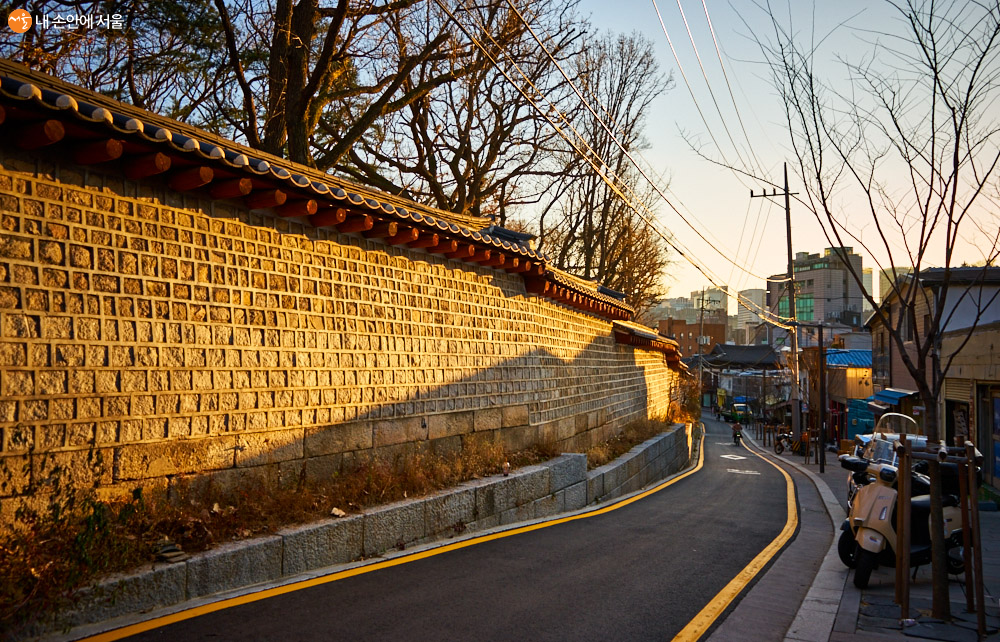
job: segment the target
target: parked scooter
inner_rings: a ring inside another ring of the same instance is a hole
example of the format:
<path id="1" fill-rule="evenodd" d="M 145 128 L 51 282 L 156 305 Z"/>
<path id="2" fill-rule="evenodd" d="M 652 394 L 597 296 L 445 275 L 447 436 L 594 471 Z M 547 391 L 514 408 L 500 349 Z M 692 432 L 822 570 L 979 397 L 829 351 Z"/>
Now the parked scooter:
<path id="1" fill-rule="evenodd" d="M 790 432 L 788 433 L 783 433 L 777 434 L 775 438 L 774 449 L 775 454 L 780 455 L 787 449 L 792 449 L 792 436 Z"/>
<path id="2" fill-rule="evenodd" d="M 870 483 L 860 486 L 852 500 L 849 514 L 842 527 L 842 532 L 838 542 L 838 552 L 843 564 L 855 569 L 854 584 L 859 588 L 867 587 L 872 571 L 880 565 L 895 567 L 897 539 L 896 490 L 897 468 L 891 464 L 873 462 L 850 455 L 842 455 L 840 459 L 842 467 L 855 473 L 866 473 Z M 929 564 L 931 560 L 930 508 L 929 483 L 926 476 L 914 472 L 913 496 L 911 500 L 910 563 L 913 567 Z M 948 571 L 954 575 L 964 572 L 964 562 L 961 556 L 962 539 L 961 518 L 958 497 L 947 493 L 943 498 Z"/>

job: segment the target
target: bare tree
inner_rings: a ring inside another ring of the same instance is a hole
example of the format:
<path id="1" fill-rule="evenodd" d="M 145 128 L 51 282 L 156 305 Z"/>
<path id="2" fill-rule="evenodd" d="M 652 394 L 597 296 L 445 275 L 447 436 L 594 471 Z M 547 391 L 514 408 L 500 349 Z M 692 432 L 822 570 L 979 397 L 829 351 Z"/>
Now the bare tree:
<path id="1" fill-rule="evenodd" d="M 455 32 L 475 46 L 473 70 L 458 79 L 440 87 L 383 119 L 374 135 L 365 137 L 338 169 L 357 178 L 446 210 L 477 215 L 490 215 L 501 226 L 506 222 L 508 209 L 538 200 L 536 178 L 551 173 L 550 158 L 557 150 L 558 134 L 544 118 L 544 111 L 553 103 L 570 112 L 575 107 L 566 100 L 567 90 L 555 67 L 577 54 L 585 26 L 573 12 L 575 4 L 550 0 L 523 0 L 516 3 L 490 2 L 451 16 Z M 406 85 L 420 85 L 435 74 L 438 61 L 424 61 L 412 74 Z"/>
<path id="2" fill-rule="evenodd" d="M 643 137 L 643 129 L 653 100 L 669 87 L 670 79 L 660 74 L 650 43 L 638 35 L 626 36 L 607 36 L 588 42 L 576 66 L 583 93 L 593 110 L 586 111 L 572 123 L 573 143 L 566 151 L 561 180 L 552 186 L 537 221 L 542 247 L 560 267 L 588 279 L 594 279 L 624 293 L 631 304 L 642 308 L 661 293 L 662 276 L 669 262 L 664 242 L 649 225 L 657 195 L 651 187 L 642 188 L 643 179 L 628 156 L 648 146 Z"/>
<path id="3" fill-rule="evenodd" d="M 837 87 L 819 78 L 815 36 L 801 37 L 771 13 L 775 40 L 762 45 L 786 109 L 787 122 L 804 189 L 803 204 L 815 215 L 832 246 L 863 246 L 882 268 L 905 267 L 914 275 L 931 266 L 941 267 L 942 289 L 923 287 L 912 280 L 896 280 L 891 289 L 898 313 L 892 315 L 866 292 L 879 323 L 885 326 L 926 407 L 925 428 L 931 441 L 941 438 L 937 403 L 951 359 L 940 352 L 940 336 L 954 311 L 955 299 L 932 294 L 948 290 L 958 251 L 972 243 L 990 264 L 1000 253 L 996 217 L 1000 128 L 996 107 L 1000 94 L 1000 6 L 996 1 L 937 3 L 930 0 L 888 1 L 899 19 L 895 31 L 867 32 L 872 46 L 861 61 L 845 62 L 849 80 Z M 934 617 L 949 617 L 941 508 L 940 472 L 936 463 L 931 466 L 934 593 Z M 850 231 L 861 220 L 875 223 L 877 242 L 866 244 Z M 975 302 L 979 315 L 991 302 L 976 296 L 974 279 L 961 296 Z M 925 332 L 908 334 L 920 319 Z M 863 277 L 851 267 L 852 276 L 860 286 Z"/>

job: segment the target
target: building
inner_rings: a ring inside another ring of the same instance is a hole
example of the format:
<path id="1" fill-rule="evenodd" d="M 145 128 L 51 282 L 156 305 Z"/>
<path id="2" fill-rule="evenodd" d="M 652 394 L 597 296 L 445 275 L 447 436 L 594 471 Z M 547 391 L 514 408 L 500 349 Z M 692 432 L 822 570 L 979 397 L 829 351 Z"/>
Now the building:
<path id="1" fill-rule="evenodd" d="M 758 325 L 762 323 L 761 314 L 766 302 L 766 290 L 758 288 L 739 291 L 736 331 L 737 336 L 744 335 L 735 343 L 748 344 L 753 342 L 754 333 Z"/>
<path id="2" fill-rule="evenodd" d="M 852 274 L 863 275 L 862 257 L 854 253 L 852 247 L 832 247 L 826 249 L 823 254 L 798 253 L 793 262 L 796 287 L 795 304 L 797 320 L 804 323 L 822 323 L 839 324 L 848 328 L 861 328 L 863 323 L 864 296 L 861 287 Z M 769 279 L 767 293 L 767 308 L 782 318 L 790 318 L 786 275 L 778 274 Z M 787 332 L 776 329 L 770 332 L 772 344 L 779 346 L 788 344 Z"/>
<path id="3" fill-rule="evenodd" d="M 866 292 L 874 299 L 876 295 L 873 289 L 873 272 L 872 268 L 864 268 L 862 275 L 864 290 Z M 872 313 L 874 309 L 867 298 L 862 298 L 862 308 L 863 318 L 867 318 Z"/>
<path id="4" fill-rule="evenodd" d="M 710 323 L 689 323 L 685 320 L 668 318 L 659 321 L 658 328 L 660 333 L 678 342 L 680 353 L 686 356 L 710 353 L 716 345 L 726 343 L 726 324 L 714 322 Z M 698 336 L 705 337 L 699 342 Z"/>
<path id="5" fill-rule="evenodd" d="M 910 267 L 899 267 L 893 266 L 879 271 L 879 291 L 877 300 L 880 302 L 885 300 L 891 293 L 893 283 L 898 279 L 912 273 L 913 269 Z"/>
<path id="6" fill-rule="evenodd" d="M 808 401 L 808 424 L 813 427 L 820 424 L 819 413 L 825 402 L 820 398 L 819 377 L 825 376 L 825 383 L 828 435 L 829 439 L 847 439 L 873 426 L 872 413 L 868 406 L 868 401 L 872 394 L 872 350 L 834 349 L 825 350 L 825 368 L 820 373 L 817 347 L 805 348 L 800 362 L 807 373 L 805 397 Z"/>
<path id="7" fill-rule="evenodd" d="M 879 312 L 894 328 L 898 324 L 904 339 L 904 348 L 911 359 L 916 359 L 919 344 L 926 345 L 932 323 L 933 306 L 944 297 L 942 323 L 938 333 L 942 367 L 952 366 L 945 371 L 940 399 L 922 400 L 917 393 L 919 387 L 904 364 L 899 348 L 879 314 L 873 315 L 867 323 L 873 338 L 873 378 L 876 400 L 883 404 L 882 410 L 898 409 L 911 411 L 921 427 L 927 402 L 936 404 L 943 438 L 953 444 L 959 436 L 970 439 L 993 462 L 984 468 L 984 475 L 995 485 L 1000 478 L 1000 328 L 1000 267 L 963 267 L 946 270 L 939 268 L 924 270 L 915 279 L 911 273 L 898 282 L 898 290 L 883 298 Z M 913 315 L 901 316 L 906 300 L 915 300 L 917 304 Z"/>

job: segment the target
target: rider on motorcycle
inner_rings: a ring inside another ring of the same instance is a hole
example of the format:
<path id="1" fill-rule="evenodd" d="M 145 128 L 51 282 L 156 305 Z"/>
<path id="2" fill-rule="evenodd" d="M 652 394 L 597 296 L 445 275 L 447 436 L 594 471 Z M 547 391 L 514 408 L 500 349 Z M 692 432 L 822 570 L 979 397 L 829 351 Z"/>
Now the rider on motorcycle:
<path id="1" fill-rule="evenodd" d="M 739 421 L 737 421 L 731 425 L 732 430 L 733 440 L 735 444 L 738 444 L 740 439 L 741 439 L 742 427 Z"/>

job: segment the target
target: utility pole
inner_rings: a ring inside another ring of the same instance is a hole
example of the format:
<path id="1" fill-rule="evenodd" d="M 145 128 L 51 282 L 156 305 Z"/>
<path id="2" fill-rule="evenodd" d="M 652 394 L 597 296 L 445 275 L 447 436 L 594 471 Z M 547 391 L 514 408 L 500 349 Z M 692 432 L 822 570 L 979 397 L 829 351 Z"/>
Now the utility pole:
<path id="1" fill-rule="evenodd" d="M 784 188 L 783 193 L 785 205 L 787 252 L 788 256 L 787 287 L 789 302 L 789 316 L 791 320 L 791 366 L 793 379 L 790 392 L 792 411 L 792 433 L 797 436 L 801 435 L 801 408 L 799 392 L 798 353 L 798 327 L 796 317 L 794 271 L 794 257 L 792 247 L 792 242 L 790 208 L 790 196 L 798 194 L 789 192 L 787 163 L 784 163 Z M 780 194 L 772 188 L 772 193 L 768 194 L 765 189 L 761 194 L 755 194 L 751 189 L 751 198 L 760 197 L 775 197 Z"/>
<path id="2" fill-rule="evenodd" d="M 700 403 L 703 407 L 704 403 L 704 391 L 703 368 L 702 345 L 702 341 L 704 322 L 704 301 L 705 289 L 703 285 L 700 303 L 700 309 L 699 332 L 697 339 L 698 346 L 699 366 L 699 389 L 701 397 Z"/>
<path id="3" fill-rule="evenodd" d="M 820 403 L 819 414 L 820 432 L 818 438 L 818 452 L 819 470 L 821 474 L 825 472 L 825 457 L 827 430 L 827 408 L 826 385 L 826 360 L 824 338 L 824 326 L 822 318 L 818 327 L 818 335 L 819 345 L 818 349 L 819 361 L 819 391 Z"/>

